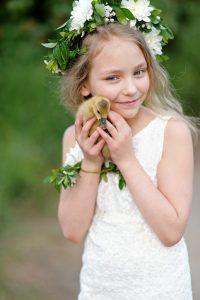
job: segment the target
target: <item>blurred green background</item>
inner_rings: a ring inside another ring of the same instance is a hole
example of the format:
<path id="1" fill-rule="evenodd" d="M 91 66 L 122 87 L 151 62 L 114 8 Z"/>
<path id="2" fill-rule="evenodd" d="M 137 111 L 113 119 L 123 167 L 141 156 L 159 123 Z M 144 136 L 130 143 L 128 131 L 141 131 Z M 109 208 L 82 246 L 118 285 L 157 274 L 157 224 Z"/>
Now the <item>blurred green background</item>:
<path id="1" fill-rule="evenodd" d="M 0 241 L 6 242 L 0 249 L 0 255 L 5 262 L 5 254 L 14 246 L 5 240 L 22 233 L 22 228 L 28 226 L 32 219 L 34 226 L 38 225 L 36 232 L 40 233 L 39 220 L 52 216 L 55 220 L 58 195 L 52 186 L 43 185 L 43 179 L 53 167 L 61 165 L 61 150 L 62 136 L 65 128 L 73 123 L 74 117 L 60 102 L 58 84 L 58 79 L 47 72 L 42 60 L 47 51 L 41 46 L 41 42 L 47 42 L 47 38 L 52 37 L 53 30 L 64 22 L 69 14 L 72 1 L 66 0 L 51 1 L 47 0 L 1 0 L 0 9 L 0 123 L 1 136 L 0 141 L 1 160 L 0 165 Z M 185 111 L 188 115 L 200 116 L 199 83 L 200 57 L 199 47 L 200 27 L 200 5 L 198 0 L 188 1 L 184 0 L 152 1 L 152 4 L 163 9 L 163 17 L 174 32 L 175 38 L 164 50 L 171 59 L 164 64 L 171 76 L 172 81 L 179 95 Z M 0 271 L 0 299 L 40 299 L 39 296 L 35 298 L 33 291 L 26 292 L 16 291 L 16 287 L 8 285 L 9 276 Z M 27 234 L 31 235 L 29 229 Z M 48 299 L 43 296 L 43 300 Z M 51 299 L 59 299 L 55 297 Z"/>

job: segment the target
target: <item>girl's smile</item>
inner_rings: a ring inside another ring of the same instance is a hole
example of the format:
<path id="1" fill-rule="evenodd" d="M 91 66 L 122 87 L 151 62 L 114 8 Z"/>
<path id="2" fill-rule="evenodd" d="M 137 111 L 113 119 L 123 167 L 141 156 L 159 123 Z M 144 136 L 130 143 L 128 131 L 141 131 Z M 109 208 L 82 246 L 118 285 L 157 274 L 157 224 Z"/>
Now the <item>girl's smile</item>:
<path id="1" fill-rule="evenodd" d="M 123 106 L 124 107 L 129 107 L 127 108 L 134 107 L 135 107 L 139 101 L 138 99 L 134 99 L 136 100 L 131 100 L 120 102 L 116 102 L 118 101 L 114 102 L 117 103 Z"/>
<path id="2" fill-rule="evenodd" d="M 150 86 L 146 60 L 140 48 L 136 44 L 129 40 L 113 37 L 112 39 L 103 44 L 101 51 L 92 59 L 91 67 L 88 78 L 84 83 L 81 90 L 83 96 L 94 95 L 101 95 L 107 97 L 111 103 L 111 110 L 115 111 L 122 115 L 129 123 L 135 117 L 147 95 Z"/>

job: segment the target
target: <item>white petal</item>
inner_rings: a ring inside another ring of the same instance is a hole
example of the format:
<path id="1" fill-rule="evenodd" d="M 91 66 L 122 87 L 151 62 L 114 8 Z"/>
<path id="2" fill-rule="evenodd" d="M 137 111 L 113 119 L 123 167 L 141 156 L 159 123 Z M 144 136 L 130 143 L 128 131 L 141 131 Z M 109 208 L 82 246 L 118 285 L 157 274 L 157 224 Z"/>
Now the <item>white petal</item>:
<path id="1" fill-rule="evenodd" d="M 161 55 L 162 53 L 162 46 L 161 41 L 162 43 L 162 37 L 160 35 L 160 31 L 158 30 L 154 27 L 153 26 L 151 32 L 147 33 L 143 33 L 147 44 L 149 46 L 150 50 L 153 55 Z"/>
<path id="2" fill-rule="evenodd" d="M 91 19 L 93 12 L 93 10 L 91 0 L 78 0 L 80 1 L 75 1 L 75 3 L 76 5 L 71 13 L 71 21 L 72 19 L 70 30 L 80 30 L 84 25 L 84 24 L 86 21 Z"/>

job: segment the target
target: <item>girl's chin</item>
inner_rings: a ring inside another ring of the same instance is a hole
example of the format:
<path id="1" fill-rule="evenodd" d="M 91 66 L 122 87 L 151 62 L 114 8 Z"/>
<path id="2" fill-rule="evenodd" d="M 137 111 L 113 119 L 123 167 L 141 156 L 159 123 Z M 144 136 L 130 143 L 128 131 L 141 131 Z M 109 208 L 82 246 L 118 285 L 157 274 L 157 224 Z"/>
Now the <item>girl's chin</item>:
<path id="1" fill-rule="evenodd" d="M 111 109 L 111 110 L 115 111 L 115 112 L 120 114 L 124 119 L 129 119 L 133 118 L 138 114 L 140 107 L 136 108 L 138 109 L 130 110 L 125 110 L 121 109 L 121 110 L 113 108 L 112 106 Z"/>

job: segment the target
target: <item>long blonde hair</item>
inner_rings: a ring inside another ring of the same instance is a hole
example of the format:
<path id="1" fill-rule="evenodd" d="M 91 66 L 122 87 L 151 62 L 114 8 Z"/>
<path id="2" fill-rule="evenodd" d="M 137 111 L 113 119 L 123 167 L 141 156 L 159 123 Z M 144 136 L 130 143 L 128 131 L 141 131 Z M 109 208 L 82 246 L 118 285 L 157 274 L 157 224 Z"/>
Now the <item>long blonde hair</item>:
<path id="1" fill-rule="evenodd" d="M 177 118 L 184 120 L 194 135 L 197 135 L 197 128 L 195 124 L 195 118 L 186 116 L 184 115 L 182 107 L 180 103 L 174 95 L 167 71 L 160 65 L 152 55 L 141 32 L 129 26 L 118 24 L 120 23 L 110 23 L 103 26 L 99 26 L 93 33 L 86 35 L 82 42 L 82 47 L 87 47 L 87 52 L 77 58 L 73 64 L 65 73 L 61 82 L 61 93 L 65 104 L 73 110 L 76 111 L 79 105 L 85 100 L 81 93 L 81 88 L 83 83 L 87 78 L 91 68 L 92 61 L 100 52 L 105 42 L 109 41 L 113 37 L 118 37 L 124 40 L 128 40 L 134 42 L 141 50 L 145 58 L 150 79 L 150 88 L 144 104 L 155 112 L 164 115 L 171 115 Z"/>

